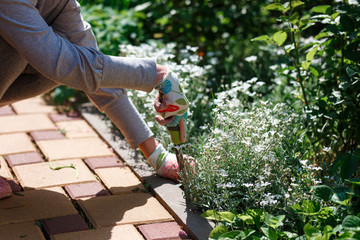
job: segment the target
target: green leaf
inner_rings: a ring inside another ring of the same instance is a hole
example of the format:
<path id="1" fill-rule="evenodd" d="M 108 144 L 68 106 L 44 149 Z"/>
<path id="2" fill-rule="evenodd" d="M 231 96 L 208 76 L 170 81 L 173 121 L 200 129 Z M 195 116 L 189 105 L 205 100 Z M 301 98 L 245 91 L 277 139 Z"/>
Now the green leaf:
<path id="1" fill-rule="evenodd" d="M 180 105 L 187 105 L 187 101 L 183 98 L 180 98 L 175 101 L 175 102 Z"/>
<path id="2" fill-rule="evenodd" d="M 218 225 L 220 226 L 215 227 L 211 232 L 209 236 L 210 239 L 219 239 L 219 237 L 223 234 L 228 232 L 228 228 L 222 225 Z"/>
<path id="3" fill-rule="evenodd" d="M 285 8 L 284 7 L 281 3 L 274 3 L 267 5 L 265 8 L 265 9 L 270 10 L 284 12 Z"/>
<path id="4" fill-rule="evenodd" d="M 220 214 L 220 219 L 223 220 L 228 221 L 226 222 L 232 223 L 234 222 L 235 214 L 231 213 L 233 212 L 226 211 L 224 212 L 218 212 L 219 216 Z"/>
<path id="5" fill-rule="evenodd" d="M 353 32 L 354 29 L 355 31 L 355 24 L 353 20 L 347 15 L 346 14 L 342 14 L 340 17 L 340 31 L 342 31 L 349 32 L 349 33 Z"/>
<path id="6" fill-rule="evenodd" d="M 312 12 L 326 14 L 330 15 L 332 12 L 332 7 L 329 5 L 320 5 L 318 6 L 317 6 L 311 9 Z"/>
<path id="7" fill-rule="evenodd" d="M 309 67 L 310 72 L 316 77 L 319 77 L 319 72 L 317 71 L 318 70 L 313 67 Z"/>
<path id="8" fill-rule="evenodd" d="M 354 179 L 345 180 L 348 182 L 355 185 L 360 186 L 360 178 L 352 178 Z"/>
<path id="9" fill-rule="evenodd" d="M 304 227 L 304 232 L 308 240 L 309 239 L 315 239 L 315 237 L 321 236 L 321 231 L 318 229 L 314 227 L 309 223 L 307 223 Z"/>
<path id="10" fill-rule="evenodd" d="M 319 45 L 315 45 L 306 55 L 306 61 L 302 63 L 302 67 L 306 70 L 308 69 L 317 51 L 319 47 Z"/>
<path id="11" fill-rule="evenodd" d="M 244 231 L 237 230 L 235 231 L 228 232 L 226 233 L 221 235 L 218 239 L 219 240 L 226 240 L 241 239 L 245 239 L 246 237 L 246 235 Z"/>
<path id="12" fill-rule="evenodd" d="M 277 238 L 277 234 L 274 229 L 273 229 L 270 227 L 261 227 L 261 229 L 265 236 L 272 240 L 276 240 Z"/>
<path id="13" fill-rule="evenodd" d="M 335 176 L 334 175 L 336 172 L 340 167 L 342 165 L 346 158 L 350 158 L 351 156 L 352 155 L 348 153 L 344 153 L 336 157 L 335 161 L 333 163 L 330 168 L 330 171 L 329 172 L 331 176 Z"/>
<path id="14" fill-rule="evenodd" d="M 237 215 L 237 219 L 238 218 L 240 219 L 248 225 L 254 225 L 255 223 L 253 217 L 249 215 L 245 214 L 243 214 L 239 215 L 241 214 Z"/>
<path id="15" fill-rule="evenodd" d="M 320 204 L 317 202 L 309 200 L 305 200 L 299 203 L 294 204 L 296 205 L 291 206 L 291 208 L 300 214 L 307 215 L 317 215 L 320 211 Z"/>
<path id="16" fill-rule="evenodd" d="M 269 43 L 270 39 L 271 38 L 267 35 L 264 35 L 251 39 L 251 41 L 265 41 Z"/>
<path id="17" fill-rule="evenodd" d="M 350 200 L 350 196 L 345 192 L 336 192 L 338 193 L 334 193 L 331 199 L 331 201 L 335 202 L 336 203 L 342 205 L 347 206 Z"/>
<path id="18" fill-rule="evenodd" d="M 304 4 L 305 3 L 299 0 L 294 0 L 292 1 L 291 2 L 291 6 L 289 3 L 289 5 L 285 10 L 285 12 L 291 9 L 293 9 Z"/>
<path id="19" fill-rule="evenodd" d="M 333 24 L 327 26 L 326 27 L 325 29 L 335 34 L 336 35 L 340 35 L 340 32 L 337 26 Z"/>
<path id="20" fill-rule="evenodd" d="M 359 67 L 351 65 L 349 66 L 347 66 L 346 69 L 347 74 L 350 78 L 360 73 L 360 71 Z"/>
<path id="21" fill-rule="evenodd" d="M 340 167 L 340 177 L 343 179 L 347 179 L 351 178 L 351 176 L 355 173 L 356 169 L 356 159 L 354 155 L 352 155 L 348 158 L 344 159 L 343 163 Z"/>
<path id="22" fill-rule="evenodd" d="M 278 227 L 283 225 L 283 220 L 285 219 L 285 215 L 281 215 L 277 216 L 276 217 L 270 214 L 266 213 L 265 214 L 265 224 L 270 227 L 276 230 Z"/>
<path id="23" fill-rule="evenodd" d="M 356 231 L 360 231 L 360 217 L 355 216 L 351 215 L 347 215 L 349 216 L 346 216 L 342 223 L 343 228 L 347 230 Z"/>
<path id="24" fill-rule="evenodd" d="M 219 212 L 218 212 L 215 210 L 209 210 L 201 214 L 201 216 L 207 219 L 212 220 L 220 221 L 220 217 Z"/>
<path id="25" fill-rule="evenodd" d="M 330 201 L 332 196 L 334 192 L 333 189 L 326 185 L 318 185 L 320 186 L 315 186 L 311 189 L 313 190 L 312 195 L 315 199 L 319 200 Z"/>
<path id="26" fill-rule="evenodd" d="M 271 40 L 272 40 L 279 46 L 280 46 L 286 41 L 287 37 L 287 33 L 284 31 L 279 31 L 275 33 L 271 38 Z"/>

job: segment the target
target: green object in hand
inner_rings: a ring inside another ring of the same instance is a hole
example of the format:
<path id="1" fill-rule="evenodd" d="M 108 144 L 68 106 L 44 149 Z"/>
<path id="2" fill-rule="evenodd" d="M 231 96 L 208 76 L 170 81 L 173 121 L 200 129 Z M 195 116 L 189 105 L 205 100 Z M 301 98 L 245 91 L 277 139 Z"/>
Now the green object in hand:
<path id="1" fill-rule="evenodd" d="M 171 137 L 171 141 L 176 145 L 180 145 L 181 144 L 180 135 L 180 129 L 178 124 L 177 126 L 171 127 L 167 127 L 167 129 Z"/>

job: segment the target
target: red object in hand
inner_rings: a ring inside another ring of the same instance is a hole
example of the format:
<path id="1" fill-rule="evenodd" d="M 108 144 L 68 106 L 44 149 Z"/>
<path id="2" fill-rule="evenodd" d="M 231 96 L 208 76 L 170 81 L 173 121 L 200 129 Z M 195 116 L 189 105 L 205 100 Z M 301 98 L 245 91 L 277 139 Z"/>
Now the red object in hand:
<path id="1" fill-rule="evenodd" d="M 165 109 L 157 111 L 159 110 L 156 111 L 160 113 L 167 112 L 174 112 L 178 110 L 179 108 L 178 106 L 174 105 L 167 105 L 169 106 Z"/>

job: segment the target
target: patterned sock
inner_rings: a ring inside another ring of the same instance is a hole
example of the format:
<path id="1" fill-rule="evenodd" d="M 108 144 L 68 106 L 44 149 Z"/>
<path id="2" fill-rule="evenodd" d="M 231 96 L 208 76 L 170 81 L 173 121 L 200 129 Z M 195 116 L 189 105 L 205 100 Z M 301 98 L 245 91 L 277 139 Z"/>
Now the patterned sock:
<path id="1" fill-rule="evenodd" d="M 175 154 L 170 153 L 166 151 L 162 144 L 159 144 L 158 146 L 150 156 L 148 160 L 151 165 L 155 170 L 159 176 L 177 181 L 179 180 L 179 174 L 178 176 L 179 169 L 177 160 Z"/>

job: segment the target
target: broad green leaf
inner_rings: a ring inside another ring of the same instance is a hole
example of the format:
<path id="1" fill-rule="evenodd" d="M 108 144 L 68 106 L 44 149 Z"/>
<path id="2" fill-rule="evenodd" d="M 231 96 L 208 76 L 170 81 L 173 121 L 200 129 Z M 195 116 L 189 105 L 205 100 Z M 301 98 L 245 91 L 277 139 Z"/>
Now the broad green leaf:
<path id="1" fill-rule="evenodd" d="M 265 7 L 266 8 L 264 9 L 277 11 L 284 12 L 285 8 L 284 7 L 281 3 L 273 3 L 268 5 Z"/>
<path id="2" fill-rule="evenodd" d="M 330 168 L 330 171 L 329 172 L 331 176 L 335 176 L 334 175 L 336 172 L 338 170 L 345 160 L 346 159 L 351 157 L 351 154 L 347 153 L 344 153 L 336 157 L 335 161 L 333 163 Z"/>
<path id="3" fill-rule="evenodd" d="M 330 15 L 332 11 L 332 7 L 329 5 L 320 5 L 318 6 L 317 6 L 311 9 L 312 12 L 326 14 Z"/>
<path id="4" fill-rule="evenodd" d="M 351 183 L 352 184 L 359 186 L 360 186 L 360 178 L 355 178 L 347 180 L 346 181 Z"/>
<path id="5" fill-rule="evenodd" d="M 342 205 L 346 205 L 344 206 L 348 205 L 348 204 L 350 200 L 350 196 L 345 192 L 336 192 L 338 193 L 334 193 L 331 199 L 331 201 L 335 202 L 336 203 Z"/>
<path id="6" fill-rule="evenodd" d="M 339 14 L 340 16 L 340 12 L 336 12 L 332 14 L 331 15 L 331 19 L 334 20 Z"/>
<path id="7" fill-rule="evenodd" d="M 211 232 L 209 236 L 210 239 L 217 239 L 223 234 L 228 232 L 228 228 L 222 225 L 218 225 L 220 226 L 215 227 Z"/>
<path id="8" fill-rule="evenodd" d="M 273 229 L 270 227 L 261 227 L 261 229 L 265 236 L 272 240 L 276 240 L 277 238 L 277 234 L 274 229 Z"/>
<path id="9" fill-rule="evenodd" d="M 347 75 L 350 77 L 352 77 L 360 73 L 360 69 L 358 67 L 350 65 L 351 66 L 347 66 L 346 69 Z"/>
<path id="10" fill-rule="evenodd" d="M 270 38 L 268 35 L 264 35 L 251 39 L 251 41 L 264 41 L 269 42 Z"/>
<path id="11" fill-rule="evenodd" d="M 343 179 L 347 179 L 351 178 L 351 176 L 355 173 L 356 169 L 356 159 L 354 155 L 352 155 L 348 158 L 344 159 L 343 163 L 340 167 L 340 177 Z"/>
<path id="12" fill-rule="evenodd" d="M 317 237 L 321 236 L 321 231 L 318 229 L 314 227 L 309 223 L 307 223 L 304 227 L 304 232 L 308 240 L 309 239 L 315 239 L 315 237 Z"/>
<path id="13" fill-rule="evenodd" d="M 286 231 L 284 231 L 284 233 L 287 237 L 289 239 L 294 239 L 298 237 L 298 234 Z"/>
<path id="14" fill-rule="evenodd" d="M 326 185 L 318 185 L 320 186 L 315 186 L 311 189 L 313 190 L 312 195 L 315 199 L 319 200 L 330 201 L 332 196 L 334 192 L 333 189 Z"/>
<path id="15" fill-rule="evenodd" d="M 220 216 L 221 220 L 224 220 L 231 223 L 234 222 L 235 214 L 231 213 L 233 212 L 226 211 L 224 212 L 218 212 L 218 213 Z"/>
<path id="16" fill-rule="evenodd" d="M 246 237 L 246 235 L 244 231 L 236 230 L 237 231 L 233 231 L 222 234 L 218 239 L 219 240 L 226 240 L 241 239 L 245 239 Z"/>
<path id="17" fill-rule="evenodd" d="M 291 207 L 292 209 L 301 214 L 306 215 L 316 215 L 319 213 L 320 209 L 320 204 L 317 202 L 309 200 L 305 200 L 292 206 Z"/>
<path id="18" fill-rule="evenodd" d="M 209 210 L 201 214 L 201 216 L 207 219 L 212 220 L 220 221 L 220 217 L 219 212 L 218 212 L 215 210 Z"/>
<path id="19" fill-rule="evenodd" d="M 271 38 L 278 46 L 280 46 L 286 41 L 287 37 L 287 33 L 283 31 L 279 31 L 275 33 Z"/>
<path id="20" fill-rule="evenodd" d="M 177 99 L 175 102 L 180 105 L 187 105 L 187 101 L 183 98 L 179 98 L 181 99 Z"/>
<path id="21" fill-rule="evenodd" d="M 241 219 L 242 221 L 249 225 L 254 225 L 255 223 L 253 217 L 249 215 L 245 214 L 240 214 L 236 216 L 238 217 L 237 218 Z"/>
<path id="22" fill-rule="evenodd" d="M 355 31 L 355 24 L 353 20 L 347 15 L 346 14 L 342 14 L 340 17 L 340 26 L 341 24 L 340 29 L 342 31 L 349 32 L 349 33 L 353 32 L 354 29 Z"/>
<path id="23" fill-rule="evenodd" d="M 320 39 L 325 37 L 329 37 L 330 35 L 330 33 L 328 32 L 322 32 L 320 33 L 314 37 L 316 39 Z"/>
<path id="24" fill-rule="evenodd" d="M 347 230 L 356 231 L 360 231 L 360 217 L 355 216 L 351 215 L 347 215 L 349 216 L 346 216 L 342 223 L 343 228 Z"/>
<path id="25" fill-rule="evenodd" d="M 316 77 L 320 76 L 319 75 L 319 73 L 316 68 L 310 67 L 309 68 L 310 72 Z"/>
<path id="26" fill-rule="evenodd" d="M 285 219 L 285 215 L 281 215 L 277 216 L 276 217 L 270 214 L 266 213 L 265 214 L 265 224 L 270 227 L 276 230 L 278 227 L 283 225 L 283 220 Z"/>
<path id="27" fill-rule="evenodd" d="M 291 9 L 293 9 L 304 4 L 305 3 L 299 0 L 294 0 L 292 1 L 291 2 L 291 6 L 289 3 L 289 5 L 285 10 L 285 12 Z"/>
<path id="28" fill-rule="evenodd" d="M 340 35 L 340 32 L 337 26 L 333 24 L 326 26 L 326 29 L 331 32 L 335 34 L 336 35 Z"/>

